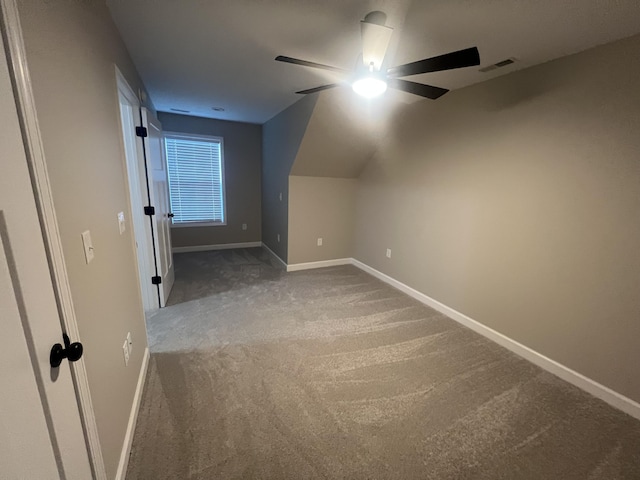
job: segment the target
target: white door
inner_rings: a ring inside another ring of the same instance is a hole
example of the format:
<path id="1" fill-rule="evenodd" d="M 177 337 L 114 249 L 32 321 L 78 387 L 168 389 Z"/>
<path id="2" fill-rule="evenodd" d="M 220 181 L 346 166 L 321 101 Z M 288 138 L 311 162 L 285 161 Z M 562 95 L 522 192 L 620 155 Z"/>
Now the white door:
<path id="1" fill-rule="evenodd" d="M 31 182 L 6 60 L 3 39 L 0 35 L 0 153 L 2 172 L 0 179 L 0 316 L 2 328 L 2 347 L 0 353 L 0 478 L 9 480 L 30 479 L 47 479 L 86 480 L 92 477 L 77 400 L 69 366 L 66 360 L 56 369 L 50 369 L 49 354 L 53 344 L 62 342 L 62 330 Z"/>
<path id="2" fill-rule="evenodd" d="M 154 247 L 157 275 L 161 277 L 160 292 L 160 306 L 164 308 L 174 282 L 174 272 L 170 231 L 171 221 L 169 216 L 170 212 L 168 177 L 165 158 L 161 123 L 145 108 L 141 108 L 142 125 L 147 128 L 147 136 L 145 140 L 145 148 L 148 188 L 150 199 L 150 205 L 155 206 L 155 213 L 153 217 L 154 233 Z"/>
<path id="3" fill-rule="evenodd" d="M 148 205 L 147 200 L 147 189 L 144 154 L 141 140 L 136 135 L 136 127 L 140 125 L 139 112 L 139 100 L 120 72 L 116 68 L 116 77 L 121 118 L 122 131 L 130 196 L 131 216 L 131 225 L 134 233 L 139 279 L 144 310 L 146 315 L 159 308 L 159 290 L 152 282 L 152 277 L 156 276 L 154 263 L 153 244 L 151 225 L 147 217 L 144 213 L 144 207 Z"/>

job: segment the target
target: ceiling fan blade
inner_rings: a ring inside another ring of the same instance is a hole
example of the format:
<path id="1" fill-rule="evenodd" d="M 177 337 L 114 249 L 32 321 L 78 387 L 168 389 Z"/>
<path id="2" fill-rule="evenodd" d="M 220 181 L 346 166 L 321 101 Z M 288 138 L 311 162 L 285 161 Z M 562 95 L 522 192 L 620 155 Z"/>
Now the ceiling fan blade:
<path id="1" fill-rule="evenodd" d="M 276 61 L 279 61 L 299 65 L 309 67 L 322 69 L 342 73 L 348 73 L 348 71 L 340 68 L 308 61 L 298 59 L 290 57 L 280 55 L 275 58 Z"/>
<path id="2" fill-rule="evenodd" d="M 474 47 L 438 56 L 390 68 L 387 72 L 388 76 L 399 77 L 446 70 L 461 68 L 480 64 L 479 50 L 475 47 Z"/>
<path id="3" fill-rule="evenodd" d="M 332 84 L 330 84 L 317 87 L 305 90 L 294 92 L 297 94 L 310 94 L 329 89 L 334 88 L 340 86 L 340 84 L 336 83 Z"/>
<path id="4" fill-rule="evenodd" d="M 401 79 L 389 79 L 388 82 L 389 87 L 409 93 L 435 100 L 449 91 L 450 90 L 429 85 L 417 83 Z"/>

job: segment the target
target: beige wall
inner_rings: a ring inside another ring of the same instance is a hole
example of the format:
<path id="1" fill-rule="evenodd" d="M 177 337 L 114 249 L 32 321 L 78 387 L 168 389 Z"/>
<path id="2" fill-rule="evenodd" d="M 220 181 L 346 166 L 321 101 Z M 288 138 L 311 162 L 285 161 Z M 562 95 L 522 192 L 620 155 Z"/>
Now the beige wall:
<path id="1" fill-rule="evenodd" d="M 308 124 L 296 158 L 291 170 L 291 175 L 306 176 L 344 178 L 357 178 L 360 174 L 375 151 L 382 132 L 387 115 L 392 106 L 389 102 L 373 103 L 354 94 L 351 88 L 330 89 L 320 93 Z"/>
<path id="2" fill-rule="evenodd" d="M 344 258 L 353 257 L 353 243 L 355 204 L 357 180 L 351 179 L 312 177 L 289 176 L 289 218 L 288 263 L 292 264 Z M 317 238 L 323 238 L 323 246 L 317 246 Z"/>
<path id="3" fill-rule="evenodd" d="M 181 247 L 261 241 L 261 167 L 262 145 L 262 125 L 227 121 L 159 112 L 158 117 L 165 131 L 224 137 L 224 160 L 226 211 L 227 218 L 225 226 L 197 227 L 173 227 L 171 231 L 173 247 Z M 242 230 L 242 224 L 247 224 L 247 230 Z"/>
<path id="4" fill-rule="evenodd" d="M 102 2 L 48 2 L 23 0 L 19 5 L 33 87 L 65 257 L 79 328 L 104 458 L 109 479 L 115 476 L 146 343 L 146 336 L 131 229 L 124 235 L 119 235 L 117 213 L 123 210 L 130 219 L 116 89 L 114 62 L 135 89 L 142 87 L 141 82 Z M 80 234 L 87 229 L 91 231 L 96 258 L 88 266 L 85 262 Z M 128 331 L 132 333 L 134 346 L 129 365 L 124 366 L 122 346 Z"/>
<path id="5" fill-rule="evenodd" d="M 533 349 L 633 399 L 640 402 L 640 294 L 640 209 L 640 96 L 638 92 L 640 37 L 635 37 L 448 94 L 437 102 L 424 102 L 408 107 L 391 125 L 387 142 L 362 176 L 357 202 L 356 258 Z M 392 259 L 385 259 L 385 248 L 392 248 Z"/>
<path id="6" fill-rule="evenodd" d="M 289 175 L 317 100 L 318 95 L 307 95 L 271 119 L 263 125 L 262 202 L 262 241 L 286 263 L 287 258 Z M 276 240 L 279 234 L 280 241 Z"/>

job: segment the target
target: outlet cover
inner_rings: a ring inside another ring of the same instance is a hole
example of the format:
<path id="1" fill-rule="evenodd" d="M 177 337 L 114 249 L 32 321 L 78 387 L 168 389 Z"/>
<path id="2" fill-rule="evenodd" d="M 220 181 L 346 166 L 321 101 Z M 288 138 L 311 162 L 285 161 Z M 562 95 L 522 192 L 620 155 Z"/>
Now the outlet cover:
<path id="1" fill-rule="evenodd" d="M 123 354 L 124 358 L 125 366 L 128 366 L 129 358 L 129 346 L 127 341 L 126 339 L 122 347 L 123 349 Z"/>
<path id="2" fill-rule="evenodd" d="M 317 246 L 322 246 L 323 244 L 323 238 L 321 237 L 320 236 L 317 240 Z"/>
<path id="3" fill-rule="evenodd" d="M 280 242 L 280 234 L 277 234 L 277 242 Z"/>
<path id="4" fill-rule="evenodd" d="M 387 258 L 391 258 L 391 249 L 387 249 L 386 252 L 386 256 Z"/>
<path id="5" fill-rule="evenodd" d="M 242 225 L 242 230 L 247 230 L 247 225 L 248 224 L 244 223 Z"/>
<path id="6" fill-rule="evenodd" d="M 122 235 L 125 231 L 126 229 L 124 212 L 120 212 L 118 213 L 118 217 L 119 233 Z"/>
<path id="7" fill-rule="evenodd" d="M 93 247 L 90 233 L 89 229 L 81 234 L 86 263 L 89 264 L 94 258 L 94 247 Z"/>

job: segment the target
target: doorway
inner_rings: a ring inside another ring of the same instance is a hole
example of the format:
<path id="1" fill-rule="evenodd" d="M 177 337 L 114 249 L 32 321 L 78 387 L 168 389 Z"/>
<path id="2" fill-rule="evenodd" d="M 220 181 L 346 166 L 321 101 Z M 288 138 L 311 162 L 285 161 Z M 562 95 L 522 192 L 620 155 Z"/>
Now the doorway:
<path id="1" fill-rule="evenodd" d="M 160 307 L 158 287 L 152 282 L 156 274 L 153 244 L 153 233 L 151 224 L 145 217 L 145 213 L 147 186 L 145 171 L 143 145 L 137 140 L 136 127 L 140 126 L 140 103 L 138 98 L 116 67 L 116 78 L 120 111 L 123 144 L 126 160 L 127 177 L 129 188 L 132 218 L 130 223 L 133 229 L 135 241 L 138 267 L 138 274 L 144 310 L 146 317 Z"/>
<path id="2" fill-rule="evenodd" d="M 136 246 L 139 280 L 145 314 L 147 316 L 165 305 L 174 281 L 174 272 L 171 248 L 170 227 L 169 191 L 161 124 L 148 110 L 140 105 L 140 101 L 116 67 L 116 78 L 122 130 L 122 135 L 131 204 L 132 224 Z"/>

